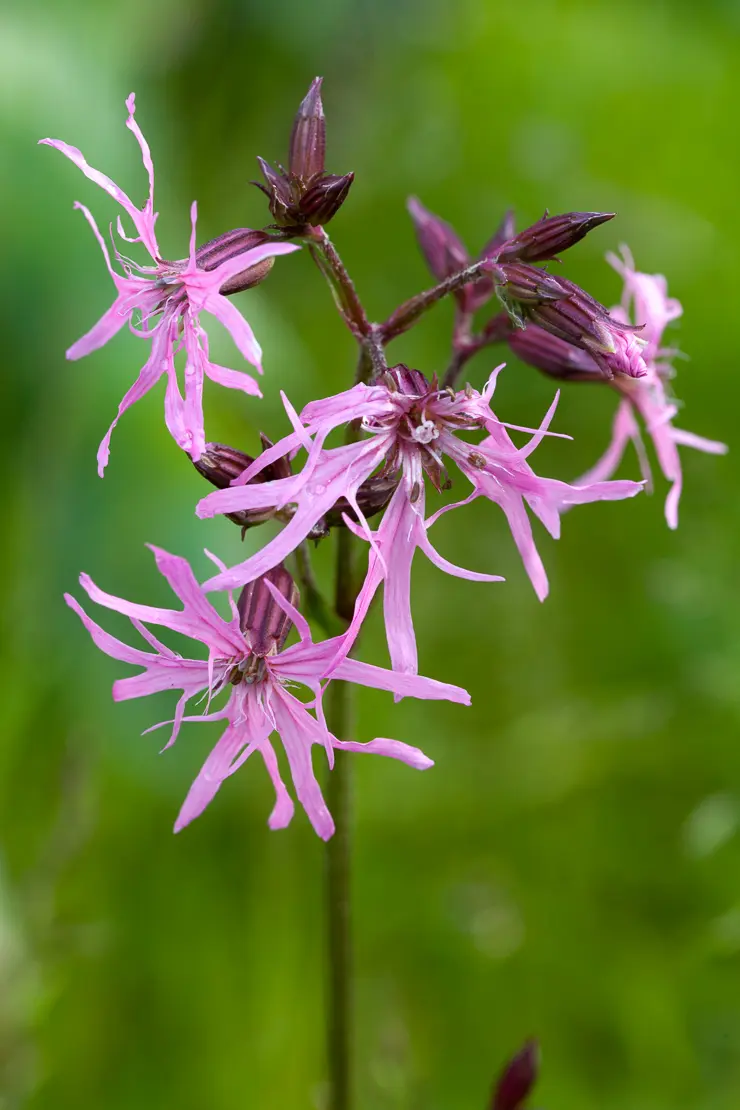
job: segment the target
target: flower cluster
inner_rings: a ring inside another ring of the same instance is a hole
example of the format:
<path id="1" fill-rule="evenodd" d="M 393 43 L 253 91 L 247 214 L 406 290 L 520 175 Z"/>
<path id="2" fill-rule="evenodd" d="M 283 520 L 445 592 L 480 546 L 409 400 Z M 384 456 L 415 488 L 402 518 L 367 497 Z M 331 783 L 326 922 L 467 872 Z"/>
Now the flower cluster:
<path id="1" fill-rule="evenodd" d="M 482 497 L 501 508 L 538 599 L 548 595 L 548 576 L 535 542 L 530 513 L 557 539 L 563 513 L 574 505 L 631 498 L 651 481 L 635 413 L 653 438 L 661 469 L 672 485 L 666 506 L 668 523 L 675 528 L 681 484 L 678 444 L 720 454 L 726 447 L 673 428 L 677 407 L 667 394 L 671 351 L 662 347 L 663 328 L 682 312 L 661 277 L 638 273 L 628 253 L 609 259 L 625 280 L 623 304 L 610 311 L 576 285 L 541 268 L 612 217 L 613 213 L 569 213 L 543 218 L 517 234 L 511 212 L 475 259 L 450 226 L 413 199 L 408 203 L 420 246 L 438 284 L 401 305 L 383 324 L 372 324 L 324 227 L 346 200 L 354 176 L 327 173 L 321 83 L 317 77 L 300 107 L 292 130 L 287 170 L 260 160 L 273 223 L 261 229 L 237 228 L 198 247 L 194 202 L 187 258 L 163 260 L 155 232 L 153 162 L 129 97 L 127 126 L 138 142 L 150 187 L 141 209 L 75 148 L 57 140 L 41 140 L 60 151 L 122 206 L 136 234 L 127 236 L 119 216 L 118 236 L 148 252 L 149 263 L 135 263 L 114 246 L 115 270 L 106 242 L 87 206 L 78 204 L 98 240 L 117 293 L 112 307 L 66 354 L 75 359 L 101 347 L 125 325 L 151 345 L 148 357 L 99 447 L 98 466 L 101 476 L 108 461 L 111 432 L 121 414 L 165 377 L 165 422 L 173 438 L 215 489 L 196 506 L 200 518 L 223 514 L 245 530 L 272 519 L 283 526 L 272 540 L 233 567 L 212 556 L 218 572 L 200 584 L 186 560 L 154 547 L 157 566 L 183 607 L 163 610 L 105 594 L 84 574 L 80 584 L 94 602 L 126 615 L 152 650 L 131 647 L 107 633 L 68 594 L 66 599 L 103 653 L 142 670 L 113 684 L 116 701 L 168 690 L 180 691 L 166 748 L 174 743 L 184 721 L 225 721 L 225 730 L 203 765 L 174 825 L 178 831 L 202 812 L 225 780 L 254 753 L 261 754 L 276 793 L 270 828 L 287 826 L 295 809 L 270 736 L 279 735 L 297 797 L 318 835 L 328 839 L 334 827 L 312 765 L 312 746 L 323 747 L 331 769 L 336 750 L 375 752 L 423 769 L 432 762 L 417 748 L 384 737 L 362 742 L 337 737 L 324 716 L 323 693 L 332 679 L 372 686 L 402 697 L 471 702 L 462 688 L 418 675 L 418 653 L 412 617 L 411 568 L 417 548 L 443 572 L 479 582 L 503 582 L 497 573 L 460 568 L 438 552 L 429 535 L 440 516 Z M 263 436 L 260 455 L 206 440 L 203 412 L 204 379 L 258 397 L 254 378 L 211 362 L 204 316 L 213 316 L 226 327 L 245 360 L 262 373 L 260 348 L 247 322 L 230 298 L 267 278 L 275 258 L 294 251 L 308 245 L 360 350 L 358 377 L 347 391 L 308 402 L 299 415 L 283 394 L 290 431 L 274 443 Z M 480 389 L 458 382 L 463 367 L 475 353 L 505 341 L 519 358 L 561 381 L 603 381 L 621 395 L 611 445 L 592 470 L 574 483 L 536 474 L 529 459 L 545 436 L 568 437 L 552 429 L 558 393 L 536 429 L 501 420 L 491 407 L 500 364 Z M 443 374 L 387 363 L 386 346 L 446 294 L 456 297 L 452 360 Z M 331 627 L 310 571 L 307 539 L 319 542 L 342 528 L 368 545 L 365 580 L 345 588 Z M 381 586 L 391 670 L 349 658 L 369 609 Z M 202 644 L 206 658 L 183 658 L 152 634 L 150 624 L 186 635 Z M 612 479 L 629 438 L 638 448 L 644 480 Z M 427 515 L 427 494 L 448 492 L 456 475 L 466 483 L 461 496 Z M 503 308 L 475 331 L 475 315 L 496 297 Z M 230 616 L 222 616 L 209 596 L 224 590 Z M 330 634 L 314 643 L 307 615 Z M 185 715 L 193 698 L 205 703 L 199 716 Z M 342 445 L 328 446 L 337 429 L 345 429 Z M 183 358 L 182 388 L 176 359 Z M 294 575 L 304 592 L 305 614 Z"/>

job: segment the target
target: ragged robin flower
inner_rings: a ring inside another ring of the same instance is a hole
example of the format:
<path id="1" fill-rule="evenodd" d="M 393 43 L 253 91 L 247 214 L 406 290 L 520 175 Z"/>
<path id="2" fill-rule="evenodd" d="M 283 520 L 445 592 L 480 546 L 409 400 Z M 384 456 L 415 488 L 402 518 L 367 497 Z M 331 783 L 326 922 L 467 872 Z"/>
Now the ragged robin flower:
<path id="1" fill-rule="evenodd" d="M 210 603 L 186 560 L 152 547 L 158 568 L 184 606 L 179 611 L 132 603 L 102 591 L 84 573 L 79 581 L 93 601 L 127 616 L 154 651 L 144 651 L 119 641 L 94 622 L 71 595 L 65 595 L 66 602 L 79 616 L 97 646 L 112 658 L 144 668 L 141 673 L 115 681 L 112 695 L 117 702 L 166 690 L 181 690 L 166 748 L 175 743 L 183 722 L 225 720 L 226 728 L 189 791 L 175 824 L 177 832 L 202 813 L 224 782 L 256 751 L 261 755 L 276 792 L 276 802 L 269 819 L 271 829 L 286 827 L 292 819 L 294 804 L 280 773 L 271 735 L 278 732 L 286 755 L 297 797 L 318 835 L 328 840 L 335 828 L 311 764 L 312 745 L 324 747 L 331 768 L 335 750 L 375 753 L 396 758 L 420 770 L 433 764 L 419 749 L 392 739 L 379 738 L 363 743 L 338 739 L 328 729 L 322 709 L 323 673 L 342 650 L 342 636 L 313 644 L 307 622 L 297 608 L 298 592 L 289 573 L 280 565 L 245 588 L 236 604 L 230 595 L 231 617 L 226 621 Z M 337 679 L 421 699 L 445 699 L 467 705 L 471 699 L 462 688 L 419 676 L 403 675 L 347 658 L 334 670 Z M 208 659 L 183 658 L 162 643 L 146 628 L 148 624 L 162 626 L 201 642 L 208 650 Z M 203 714 L 185 717 L 186 702 L 200 694 L 207 699 Z M 304 703 L 291 691 L 297 686 L 307 687 L 313 698 Z M 227 692 L 227 704 L 209 713 L 211 700 Z M 294 625 L 301 641 L 285 648 L 286 638 Z"/>
<path id="2" fill-rule="evenodd" d="M 578 480 L 578 484 L 605 480 L 613 475 L 620 463 L 628 442 L 634 443 L 643 477 L 648 488 L 652 488 L 652 472 L 640 429 L 640 420 L 651 438 L 662 473 L 671 484 L 665 505 L 667 525 L 675 529 L 678 523 L 678 509 L 683 481 L 679 447 L 684 445 L 710 454 L 725 454 L 727 446 L 675 427 L 673 423 L 680 406 L 672 396 L 670 382 L 675 373 L 670 360 L 678 352 L 662 345 L 665 327 L 683 313 L 679 301 L 668 296 L 666 278 L 662 275 L 636 271 L 630 251 L 623 246 L 621 257 L 610 253 L 606 258 L 624 280 L 622 304 L 611 310 L 611 317 L 623 323 L 633 322 L 642 325 L 642 357 L 646 370 L 644 375 L 636 378 L 617 371 L 608 384 L 620 394 L 620 401 L 614 419 L 611 443 L 597 463 Z M 586 353 L 531 325 L 523 331 L 512 332 L 507 338 L 513 352 L 524 361 L 561 380 L 596 381 L 604 380 L 600 369 Z"/>
<path id="3" fill-rule="evenodd" d="M 476 581 L 501 581 L 498 576 L 466 570 L 451 563 L 434 550 L 427 531 L 440 514 L 483 496 L 501 506 L 538 597 L 543 600 L 548 591 L 547 577 L 535 543 L 526 507 L 536 515 L 555 539 L 560 535 L 560 512 L 572 504 L 631 497 L 642 489 L 641 483 L 626 481 L 572 484 L 536 475 L 526 460 L 548 431 L 558 397 L 536 431 L 502 423 L 489 408 L 498 371 L 493 374 L 483 391 L 442 389 L 419 372 L 400 365 L 372 385 L 358 385 L 344 393 L 307 404 L 299 420 L 287 401 L 285 405 L 296 430 L 262 454 L 229 489 L 218 490 L 201 501 L 197 510 L 201 517 L 294 504 L 293 516 L 283 530 L 255 555 L 204 583 L 206 589 L 233 588 L 255 579 L 285 558 L 310 533 L 315 524 L 340 498 L 346 498 L 359 524 L 347 518 L 346 524 L 371 543 L 367 577 L 358 597 L 344 650 L 349 650 L 380 582 L 384 581 L 384 608 L 387 637 L 393 668 L 413 674 L 417 668 L 417 652 L 410 605 L 410 573 L 415 549 L 420 547 L 431 561 L 448 573 Z M 376 471 L 383 475 L 397 474 L 401 477 L 377 529 L 372 532 L 357 501 L 357 490 Z M 439 490 L 451 487 L 444 459 L 450 458 L 473 486 L 467 497 L 425 518 L 425 480 Z M 257 485 L 250 481 L 261 469 L 301 447 L 307 448 L 307 462 L 299 475 Z M 360 419 L 366 437 L 348 445 L 327 449 L 323 445 L 333 428 Z M 509 427 L 532 434 L 528 443 L 517 448 L 508 434 Z M 483 431 L 484 437 L 478 444 L 466 441 L 464 434 Z"/>
<path id="4" fill-rule="evenodd" d="M 209 357 L 207 336 L 201 321 L 201 312 L 214 316 L 226 327 L 244 358 L 261 372 L 261 349 L 247 321 L 225 294 L 247 288 L 264 277 L 274 256 L 298 249 L 293 245 L 272 241 L 262 232 L 239 228 L 195 250 L 196 204 L 191 206 L 191 234 L 188 258 L 169 262 L 161 257 L 155 230 L 154 173 L 150 149 L 135 119 L 135 99 L 132 93 L 126 101 L 129 114 L 126 124 L 138 142 L 149 179 L 149 196 L 140 210 L 110 178 L 92 167 L 78 149 L 54 138 L 39 141 L 60 151 L 119 203 L 134 224 L 135 236 L 128 237 L 118 216 L 118 235 L 128 243 L 140 243 L 150 255 L 153 265 L 139 265 L 112 247 L 123 274 L 113 269 L 108 248 L 88 207 L 76 202 L 92 228 L 117 291 L 116 300 L 94 327 L 67 350 L 67 357 L 75 360 L 105 345 L 127 322 L 132 333 L 151 342 L 151 352 L 137 379 L 121 401 L 118 412 L 98 449 L 98 470 L 102 477 L 108 458 L 111 433 L 121 415 L 152 388 L 162 376 L 166 375 L 165 422 L 176 443 L 197 460 L 205 447 L 202 399 L 204 376 L 224 386 L 259 396 L 256 381 L 249 375 L 213 363 Z M 185 351 L 184 398 L 180 390 L 174 354 Z"/>

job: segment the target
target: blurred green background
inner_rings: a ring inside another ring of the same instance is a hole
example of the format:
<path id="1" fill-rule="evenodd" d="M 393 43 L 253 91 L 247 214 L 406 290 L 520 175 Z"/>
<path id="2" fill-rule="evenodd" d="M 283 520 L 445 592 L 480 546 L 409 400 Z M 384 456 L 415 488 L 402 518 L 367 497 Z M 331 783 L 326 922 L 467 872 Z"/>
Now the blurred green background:
<path id="1" fill-rule="evenodd" d="M 156 162 L 160 241 L 170 258 L 185 253 L 190 200 L 200 201 L 200 239 L 266 219 L 254 157 L 284 158 L 292 115 L 314 74 L 324 73 L 330 170 L 357 172 L 350 200 L 331 230 L 371 314 L 379 318 L 428 282 L 403 203 L 414 192 L 478 249 L 511 204 L 522 226 L 549 210 L 603 209 L 620 215 L 567 255 L 566 274 L 612 304 L 620 284 L 601 256 L 625 240 L 643 270 L 665 272 L 686 313 L 672 337 L 692 359 L 680 364 L 681 425 L 734 445 L 740 388 L 735 322 L 740 154 L 732 137 L 740 94 L 740 6 L 735 0 L 691 2 L 429 0 L 211 0 L 6 2 L 0 21 L 4 530 L 0 801 L 0 1108 L 124 1110 L 321 1107 L 323 1074 L 322 847 L 301 812 L 287 832 L 266 830 L 272 788 L 257 763 L 234 776 L 201 820 L 175 838 L 170 826 L 218 729 L 186 726 L 175 748 L 158 759 L 159 737 L 138 734 L 171 711 L 171 699 L 112 705 L 109 684 L 126 669 L 99 654 L 61 600 L 82 568 L 115 594 L 168 604 L 145 541 L 187 555 L 205 577 L 204 545 L 233 563 L 241 547 L 228 522 L 197 522 L 192 507 L 204 489 L 163 430 L 161 394 L 133 408 L 115 433 L 107 478 L 95 476 L 95 447 L 142 360 L 142 344 L 127 333 L 77 364 L 63 354 L 112 301 L 112 287 L 92 236 L 71 202 L 85 201 L 105 227 L 116 207 L 59 154 L 34 144 L 47 134 L 75 144 L 141 202 L 146 184 L 123 104 L 131 89 Z M 389 734 L 423 746 L 437 766 L 423 776 L 385 760 L 357 759 L 354 899 L 359 1110 L 483 1110 L 493 1075 L 529 1034 L 541 1039 L 545 1064 L 535 1103 L 551 1110 L 736 1110 L 740 1102 L 740 755 L 739 451 L 719 460 L 685 450 L 680 530 L 671 535 L 663 519 L 664 482 L 653 496 L 569 513 L 557 545 L 539 531 L 552 597 L 540 606 L 526 580 L 501 513 L 480 502 L 438 524 L 437 544 L 450 559 L 508 576 L 505 586 L 451 580 L 417 558 L 413 595 L 423 672 L 468 686 L 474 707 L 411 703 L 372 693 L 361 700 L 357 739 Z M 348 383 L 354 352 L 306 252 L 278 264 L 266 285 L 239 298 L 266 349 L 263 402 L 208 388 L 205 414 L 209 435 L 253 450 L 259 428 L 276 437 L 286 426 L 277 391 L 284 387 L 296 406 Z M 608 390 L 569 387 L 556 421 L 575 440 L 544 443 L 533 460 L 537 471 L 573 479 L 607 444 L 615 399 Z M 511 360 L 495 404 L 501 418 L 535 424 L 552 399 L 553 384 Z M 390 351 L 429 373 L 445 366 L 452 306 L 445 305 Z M 362 650 L 365 660 L 386 661 L 377 613 Z M 489 351 L 470 368 L 478 386 L 498 359 Z M 226 336 L 213 344 L 221 362 L 240 365 Z M 319 573 L 328 578 L 330 552 L 319 550 Z M 632 453 L 621 473 L 638 476 Z"/>

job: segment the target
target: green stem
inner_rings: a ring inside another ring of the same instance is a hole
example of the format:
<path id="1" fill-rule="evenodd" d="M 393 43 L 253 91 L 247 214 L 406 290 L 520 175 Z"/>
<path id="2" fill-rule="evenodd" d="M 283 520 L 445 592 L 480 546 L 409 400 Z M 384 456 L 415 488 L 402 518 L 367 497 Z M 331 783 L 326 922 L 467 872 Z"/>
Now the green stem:
<path id="1" fill-rule="evenodd" d="M 482 259 L 454 274 L 437 285 L 404 302 L 379 328 L 381 340 L 384 344 L 400 335 L 413 326 L 420 316 L 445 296 L 460 289 L 467 284 L 478 279 L 490 269 L 490 260 Z"/>
<path id="2" fill-rule="evenodd" d="M 350 1110 L 353 1103 L 352 1094 L 353 1019 L 350 884 L 351 860 L 351 815 L 352 789 L 350 752 L 337 751 L 335 755 L 335 765 L 329 777 L 326 794 L 327 804 L 334 817 L 336 830 L 326 847 L 326 874 L 328 965 L 327 1039 L 329 1086 L 328 1110 Z M 351 694 L 349 684 L 333 680 L 327 693 L 326 719 L 330 731 L 339 738 L 348 738 L 351 732 Z"/>
<path id="3" fill-rule="evenodd" d="M 328 1110 L 352 1110 L 353 995 L 352 991 L 351 906 L 351 840 L 352 798 L 351 763 L 348 752 L 337 751 L 327 787 L 327 805 L 335 820 L 336 832 L 327 844 L 326 867 L 327 927 L 329 980 L 328 984 L 327 1035 L 329 1090 Z M 338 531 L 335 588 L 335 612 L 345 624 L 351 620 L 356 592 L 354 577 L 354 538 L 348 529 Z M 339 739 L 349 739 L 352 732 L 352 692 L 349 683 L 336 680 L 331 682 L 327 694 L 326 718 L 329 731 Z"/>

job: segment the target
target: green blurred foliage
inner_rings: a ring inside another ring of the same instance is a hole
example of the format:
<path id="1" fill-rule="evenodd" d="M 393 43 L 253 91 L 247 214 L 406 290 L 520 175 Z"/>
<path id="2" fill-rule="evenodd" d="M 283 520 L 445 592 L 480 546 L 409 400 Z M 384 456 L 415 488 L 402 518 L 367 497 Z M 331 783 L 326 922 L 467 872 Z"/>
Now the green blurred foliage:
<path id="1" fill-rule="evenodd" d="M 228 228 L 265 222 L 253 156 L 284 157 L 292 113 L 314 74 L 324 73 L 331 170 L 357 172 L 352 194 L 332 232 L 371 314 L 379 318 L 428 282 L 403 203 L 414 192 L 477 248 L 513 204 L 522 226 L 547 208 L 616 210 L 620 216 L 567 255 L 567 273 L 609 304 L 619 291 L 602 253 L 626 240 L 642 269 L 665 271 L 686 312 L 674 337 L 691 359 L 679 367 L 686 428 L 732 444 L 740 392 L 735 332 L 738 147 L 732 137 L 740 91 L 740 7 L 737 2 L 544 0 L 513 6 L 489 0 L 208 0 L 15 2 L 0 14 L 0 122 L 3 138 L 4 491 L 2 697 L 0 704 L 0 1107 L 45 1110 L 321 1106 L 323 1073 L 322 847 L 300 814 L 287 832 L 267 832 L 270 786 L 256 765 L 228 782 L 205 816 L 177 838 L 169 832 L 180 803 L 216 732 L 192 725 L 160 760 L 156 736 L 137 735 L 172 704 L 111 704 L 108 687 L 121 668 L 98 653 L 60 599 L 83 568 L 114 593 L 153 602 L 166 596 L 144 541 L 186 554 L 205 575 L 204 545 L 233 561 L 241 547 L 227 522 L 197 522 L 191 510 L 202 488 L 164 431 L 159 395 L 135 407 L 116 430 L 106 481 L 95 476 L 95 447 L 142 359 L 141 344 L 127 333 L 80 363 L 65 362 L 64 351 L 106 308 L 113 293 L 96 245 L 71 201 L 84 200 L 105 225 L 115 206 L 57 153 L 34 145 L 45 134 L 70 141 L 138 198 L 145 178 L 124 122 L 124 97 L 135 88 L 139 119 L 154 151 L 163 250 L 184 254 L 190 200 L 199 198 L 201 240 Z M 481 586 L 447 578 L 419 558 L 413 588 L 423 671 L 469 687 L 473 708 L 361 697 L 356 736 L 392 735 L 423 746 L 437 766 L 423 776 L 385 760 L 357 759 L 354 899 L 359 1110 L 483 1110 L 494 1073 L 530 1033 L 541 1039 L 545 1067 L 535 1102 L 552 1110 L 736 1110 L 740 1102 L 740 649 L 738 452 L 720 460 L 686 451 L 681 529 L 672 535 L 663 522 L 664 485 L 631 503 L 588 506 L 566 517 L 560 543 L 541 537 L 552 597 L 537 604 L 499 513 L 483 503 L 439 522 L 438 545 L 454 561 L 507 575 L 506 585 Z M 348 383 L 354 352 L 309 257 L 279 261 L 267 285 L 241 298 L 265 347 L 265 399 L 258 403 L 209 388 L 205 408 L 209 435 L 254 449 L 258 428 L 276 436 L 286 427 L 278 392 L 283 387 L 296 406 Z M 565 389 L 556 423 L 575 437 L 539 448 L 537 470 L 570 479 L 587 468 L 607 443 L 614 398 L 607 389 Z M 496 404 L 502 418 L 536 424 L 552 398 L 552 384 L 513 362 L 502 377 Z M 393 350 L 428 373 L 445 366 L 452 306 L 444 305 Z M 386 661 L 377 615 L 362 649 L 367 660 Z M 495 361 L 490 351 L 470 368 L 479 385 Z M 319 551 L 319 575 L 328 582 L 329 553 Z"/>

